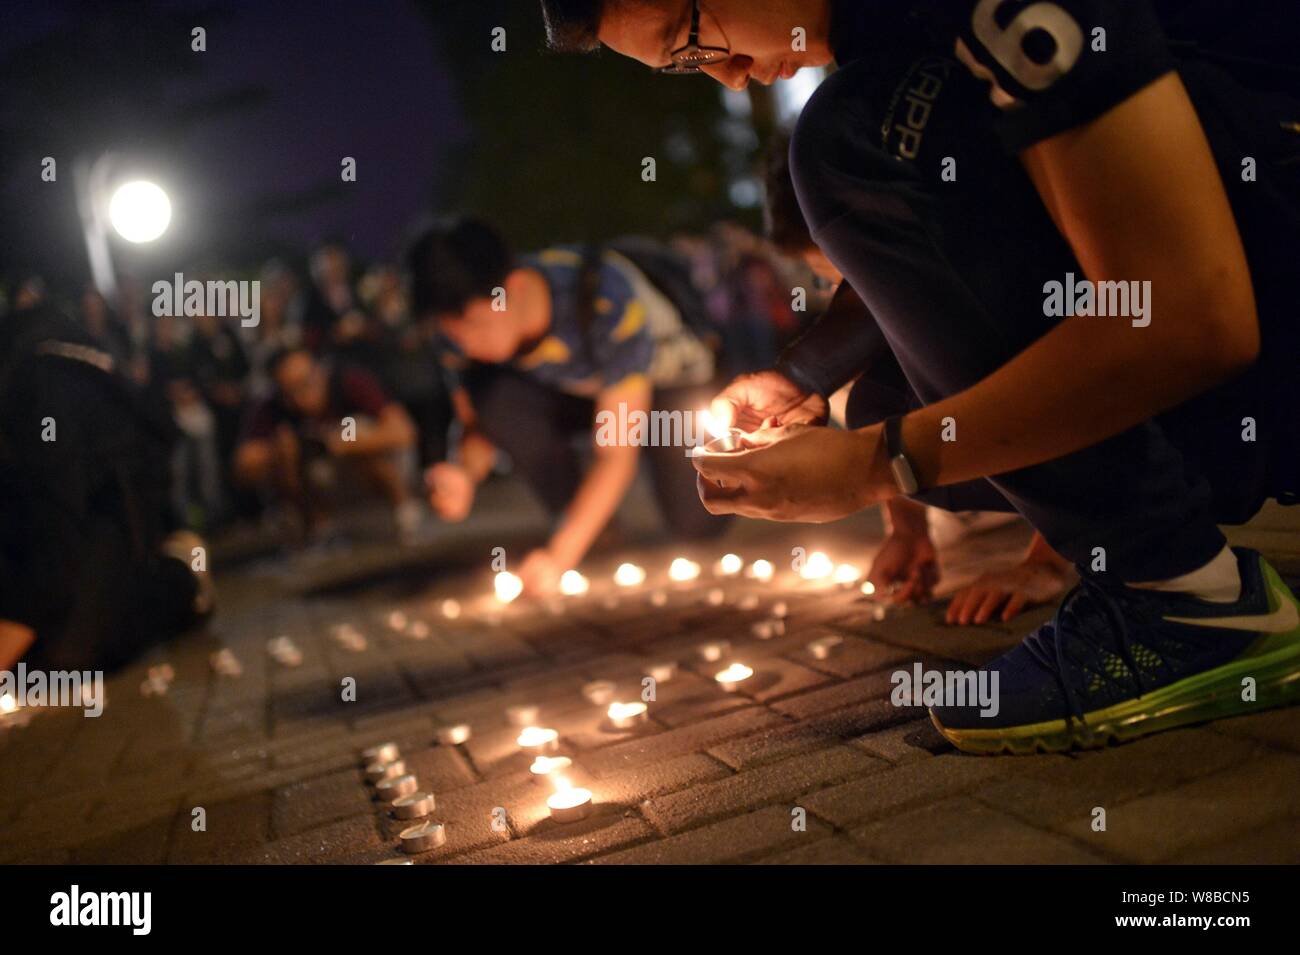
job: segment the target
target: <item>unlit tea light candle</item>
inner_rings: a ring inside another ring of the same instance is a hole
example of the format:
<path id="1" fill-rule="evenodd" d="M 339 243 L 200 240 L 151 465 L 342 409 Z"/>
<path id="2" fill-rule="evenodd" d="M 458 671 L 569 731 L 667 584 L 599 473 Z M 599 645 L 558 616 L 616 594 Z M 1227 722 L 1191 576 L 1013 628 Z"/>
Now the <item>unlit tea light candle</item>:
<path id="1" fill-rule="evenodd" d="M 446 840 L 445 827 L 440 823 L 427 821 L 402 830 L 400 834 L 400 840 L 403 851 L 414 854 L 429 851 L 445 844 Z"/>
<path id="2" fill-rule="evenodd" d="M 434 794 L 418 791 L 397 799 L 392 804 L 393 815 L 399 819 L 413 819 L 428 816 L 436 807 L 436 800 Z"/>
<path id="3" fill-rule="evenodd" d="M 378 762 L 383 763 L 390 763 L 400 759 L 400 750 L 395 742 L 385 742 L 362 750 L 362 758 L 369 764 Z"/>
<path id="4" fill-rule="evenodd" d="M 376 796 L 383 802 L 391 803 L 398 798 L 412 794 L 418 790 L 418 780 L 414 775 L 407 774 L 380 780 L 375 787 Z"/>

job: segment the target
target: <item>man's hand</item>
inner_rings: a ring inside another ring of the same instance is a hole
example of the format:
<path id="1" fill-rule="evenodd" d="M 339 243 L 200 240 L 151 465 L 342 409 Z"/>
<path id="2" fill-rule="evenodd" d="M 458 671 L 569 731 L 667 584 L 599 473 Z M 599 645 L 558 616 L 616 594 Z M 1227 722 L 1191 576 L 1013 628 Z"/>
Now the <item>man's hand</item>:
<path id="1" fill-rule="evenodd" d="M 777 371 L 766 370 L 739 376 L 712 400 L 709 412 L 720 425 L 752 432 L 769 427 L 797 424 L 824 424 L 829 410 L 826 400 L 819 395 L 808 393 Z"/>
<path id="2" fill-rule="evenodd" d="M 1071 564 L 1051 549 L 1039 534 L 1035 534 L 1034 540 L 1022 562 L 1012 568 L 983 574 L 973 583 L 957 591 L 952 598 L 946 613 L 946 622 L 950 624 L 983 624 L 996 617 L 1003 622 L 1009 621 L 1024 609 L 1054 601 L 1064 590 L 1071 575 Z"/>
<path id="3" fill-rule="evenodd" d="M 866 578 L 876 587 L 877 595 L 882 595 L 891 602 L 898 604 L 909 602 L 925 602 L 930 596 L 939 576 L 936 550 L 927 533 L 897 530 L 889 534 L 873 561 Z"/>
<path id="4" fill-rule="evenodd" d="M 806 425 L 792 425 L 763 431 L 745 438 L 746 450 L 721 454 L 697 453 L 691 460 L 697 470 L 697 490 L 706 509 L 713 514 L 733 513 L 775 521 L 824 522 L 836 520 L 898 493 L 884 460 L 880 428 L 876 426 L 852 432 Z"/>
<path id="5" fill-rule="evenodd" d="M 475 483 L 469 472 L 459 465 L 441 461 L 427 469 L 425 477 L 431 508 L 443 521 L 456 522 L 464 520 L 471 510 L 475 496 Z"/>
<path id="6" fill-rule="evenodd" d="M 536 596 L 555 593 L 558 589 L 560 577 L 564 570 L 548 549 L 540 548 L 528 553 L 521 564 L 518 572 L 526 593 Z"/>

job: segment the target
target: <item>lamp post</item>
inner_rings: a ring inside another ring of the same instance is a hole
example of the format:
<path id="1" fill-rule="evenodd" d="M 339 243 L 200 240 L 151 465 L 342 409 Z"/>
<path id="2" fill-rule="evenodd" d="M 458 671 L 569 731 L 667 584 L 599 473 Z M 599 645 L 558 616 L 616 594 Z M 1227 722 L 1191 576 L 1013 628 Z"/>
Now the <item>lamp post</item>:
<path id="1" fill-rule="evenodd" d="M 133 243 L 151 242 L 163 234 L 171 221 L 171 203 L 165 191 L 155 183 L 141 179 L 122 181 L 123 177 L 114 175 L 116 158 L 112 152 L 105 152 L 92 161 L 77 159 L 73 168 L 76 199 L 94 285 L 107 302 L 118 304 L 118 289 L 109 240 L 109 226 L 122 238 Z"/>

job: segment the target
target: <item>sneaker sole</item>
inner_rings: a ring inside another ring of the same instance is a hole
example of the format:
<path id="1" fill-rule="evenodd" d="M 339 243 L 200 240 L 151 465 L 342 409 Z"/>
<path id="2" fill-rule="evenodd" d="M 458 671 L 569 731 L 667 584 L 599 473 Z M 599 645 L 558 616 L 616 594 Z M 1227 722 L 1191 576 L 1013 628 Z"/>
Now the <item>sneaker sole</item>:
<path id="1" fill-rule="evenodd" d="M 1079 749 L 1091 749 L 1194 723 L 1256 713 L 1300 701 L 1300 630 L 1282 634 L 1262 634 L 1254 649 L 1227 664 L 1192 676 L 1137 698 L 1086 713 L 1083 720 L 1065 719 L 993 729 L 956 729 L 944 727 L 931 710 L 930 719 L 938 731 L 961 751 L 979 755 L 1056 753 Z M 1248 676 L 1256 680 L 1256 700 L 1242 700 L 1242 680 Z M 1276 577 L 1276 572 L 1265 564 L 1264 573 Z"/>

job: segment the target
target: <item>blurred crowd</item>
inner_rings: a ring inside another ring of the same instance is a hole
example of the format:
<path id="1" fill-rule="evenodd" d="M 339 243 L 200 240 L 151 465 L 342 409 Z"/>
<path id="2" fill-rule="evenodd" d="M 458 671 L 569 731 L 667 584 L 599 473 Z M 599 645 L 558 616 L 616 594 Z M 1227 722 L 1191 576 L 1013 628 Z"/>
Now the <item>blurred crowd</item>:
<path id="1" fill-rule="evenodd" d="M 172 454 L 169 501 L 177 523 L 207 534 L 244 522 L 269 524 L 308 534 L 302 518 L 278 508 L 274 476 L 254 475 L 256 461 L 241 460 L 240 450 L 267 425 L 268 410 L 293 404 L 294 368 L 285 358 L 296 354 L 303 379 L 318 375 L 328 390 L 315 414 L 376 413 L 390 403 L 399 406 L 409 421 L 410 445 L 397 470 L 367 482 L 394 506 L 399 533 L 422 523 L 421 475 L 426 467 L 448 458 L 458 421 L 435 326 L 413 320 L 401 267 L 391 262 L 359 263 L 343 241 L 325 241 L 302 261 L 269 260 L 252 276 L 260 282 L 260 321 L 244 328 L 238 315 L 155 316 L 150 283 L 123 278 L 112 303 L 92 286 L 71 302 L 48 289 L 40 277 L 31 276 L 9 288 L 8 311 L 50 304 L 73 316 L 96 347 L 112 356 L 115 369 L 155 407 L 168 409 L 178 434 Z M 826 294 L 804 267 L 743 227 L 723 222 L 706 234 L 674 237 L 669 244 L 687 263 L 706 304 L 719 344 L 719 373 L 729 376 L 770 366 L 783 346 L 799 335 L 819 310 Z M 808 290 L 807 309 L 797 311 L 790 290 L 797 286 Z M 218 270 L 185 278 L 231 278 Z"/>

